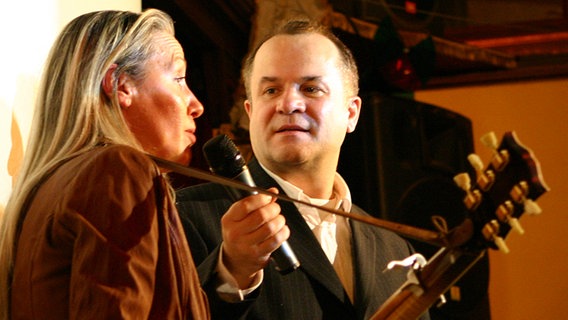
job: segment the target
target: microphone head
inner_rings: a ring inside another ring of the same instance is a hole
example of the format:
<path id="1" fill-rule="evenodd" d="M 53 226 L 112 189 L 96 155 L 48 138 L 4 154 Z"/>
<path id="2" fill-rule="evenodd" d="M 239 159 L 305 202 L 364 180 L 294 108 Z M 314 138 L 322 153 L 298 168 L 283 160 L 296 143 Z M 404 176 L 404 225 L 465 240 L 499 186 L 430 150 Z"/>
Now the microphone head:
<path id="1" fill-rule="evenodd" d="M 240 174 L 246 167 L 246 162 L 241 155 L 240 151 L 234 143 L 228 136 L 223 134 L 224 135 L 219 135 L 212 138 L 205 143 L 203 147 L 204 156 L 212 172 L 225 177 L 234 177 Z"/>

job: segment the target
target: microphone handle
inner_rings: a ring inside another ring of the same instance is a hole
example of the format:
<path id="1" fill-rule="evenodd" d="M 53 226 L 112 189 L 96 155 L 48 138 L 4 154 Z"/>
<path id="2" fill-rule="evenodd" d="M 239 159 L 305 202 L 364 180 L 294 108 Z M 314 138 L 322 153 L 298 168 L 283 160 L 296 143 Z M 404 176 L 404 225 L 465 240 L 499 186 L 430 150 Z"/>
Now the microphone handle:
<path id="1" fill-rule="evenodd" d="M 282 274 L 287 274 L 296 269 L 300 266 L 300 263 L 287 241 L 284 241 L 278 249 L 277 249 L 271 254 L 271 258 L 275 264 L 275 268 Z M 233 178 L 233 179 L 244 183 L 252 187 L 256 186 L 246 166 L 245 166 L 240 174 Z M 226 187 L 231 196 L 232 200 L 235 201 L 252 194 L 256 194 L 256 192 L 251 193 L 244 190 L 240 190 L 235 188 Z"/>

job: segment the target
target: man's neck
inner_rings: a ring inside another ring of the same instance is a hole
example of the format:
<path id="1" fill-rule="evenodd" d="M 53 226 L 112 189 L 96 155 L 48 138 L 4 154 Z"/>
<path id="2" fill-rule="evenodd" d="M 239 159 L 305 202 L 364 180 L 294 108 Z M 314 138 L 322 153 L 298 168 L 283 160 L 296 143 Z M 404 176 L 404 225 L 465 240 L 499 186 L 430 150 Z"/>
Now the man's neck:
<path id="1" fill-rule="evenodd" d="M 283 179 L 303 190 L 304 194 L 312 198 L 316 198 L 323 199 L 330 198 L 332 194 L 334 181 L 336 172 L 335 167 L 313 166 L 309 166 L 303 165 L 291 167 L 279 165 L 281 166 L 269 167 L 267 168 Z"/>

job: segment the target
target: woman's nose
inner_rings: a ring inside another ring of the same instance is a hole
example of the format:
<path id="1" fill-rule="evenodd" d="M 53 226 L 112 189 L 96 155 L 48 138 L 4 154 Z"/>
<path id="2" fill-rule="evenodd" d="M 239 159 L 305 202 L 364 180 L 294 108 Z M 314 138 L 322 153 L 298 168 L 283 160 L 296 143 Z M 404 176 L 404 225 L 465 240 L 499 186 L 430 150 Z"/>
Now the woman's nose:
<path id="1" fill-rule="evenodd" d="M 188 115 L 190 115 L 194 119 L 199 117 L 203 114 L 204 110 L 204 108 L 202 104 L 193 93 L 190 89 L 190 94 L 188 108 Z"/>

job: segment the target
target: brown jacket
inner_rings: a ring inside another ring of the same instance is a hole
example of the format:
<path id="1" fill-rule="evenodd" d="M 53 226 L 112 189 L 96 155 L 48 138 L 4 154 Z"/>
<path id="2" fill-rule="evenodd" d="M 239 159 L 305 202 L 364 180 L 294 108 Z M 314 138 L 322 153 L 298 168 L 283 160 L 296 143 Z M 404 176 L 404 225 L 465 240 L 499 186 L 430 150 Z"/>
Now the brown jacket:
<path id="1" fill-rule="evenodd" d="M 11 319 L 209 319 L 207 300 L 200 286 L 195 267 L 173 201 L 169 195 L 165 181 L 152 161 L 140 152 L 126 146 L 105 146 L 83 154 L 63 164 L 40 186 L 30 205 L 22 227 L 18 243 L 11 292 Z"/>

